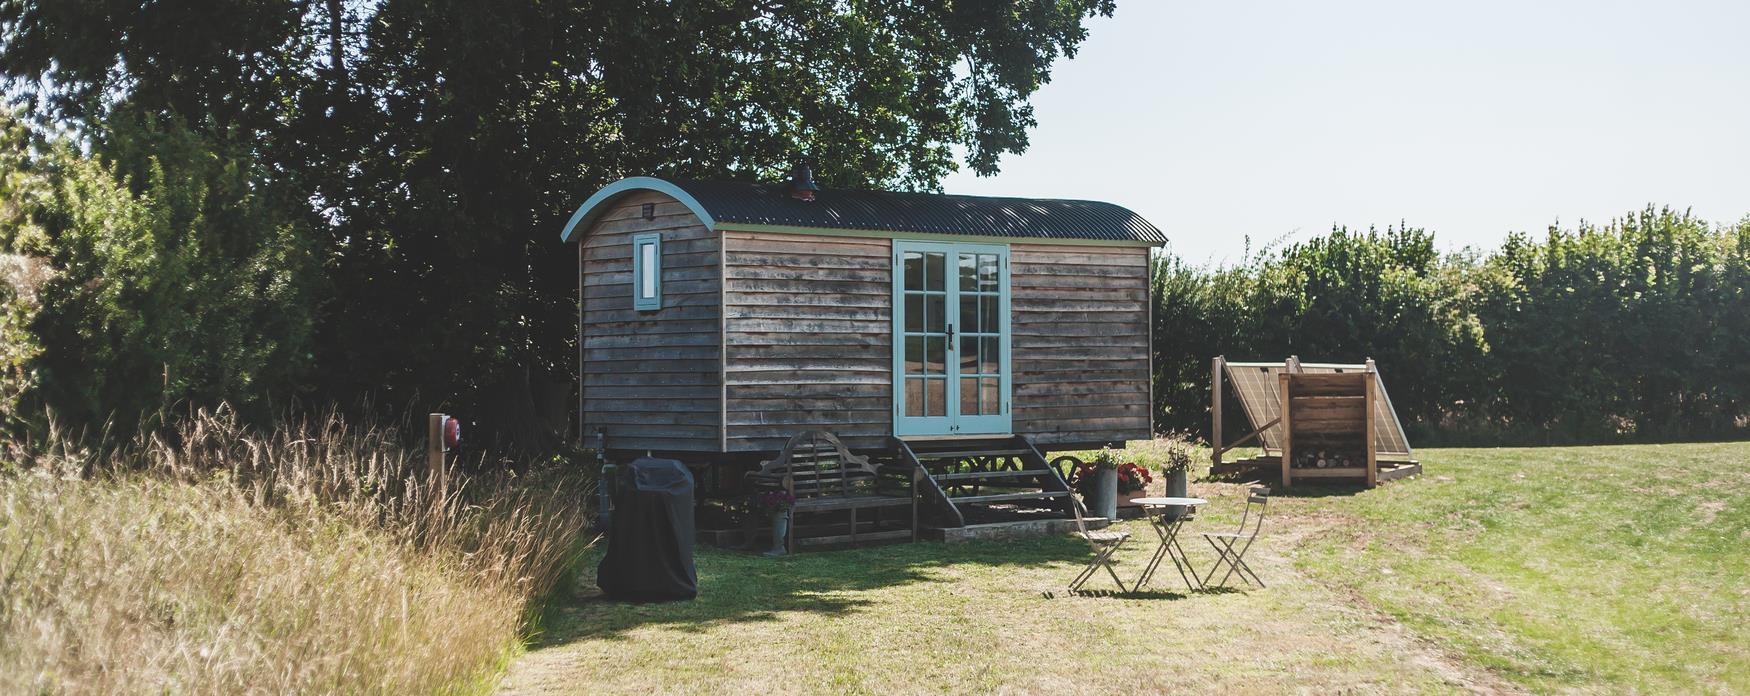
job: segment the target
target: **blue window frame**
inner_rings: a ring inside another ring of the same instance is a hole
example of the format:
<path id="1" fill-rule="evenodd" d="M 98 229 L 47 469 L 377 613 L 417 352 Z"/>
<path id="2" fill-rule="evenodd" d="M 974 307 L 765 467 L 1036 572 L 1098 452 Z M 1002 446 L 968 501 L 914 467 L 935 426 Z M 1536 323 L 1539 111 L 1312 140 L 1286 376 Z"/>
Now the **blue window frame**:
<path id="1" fill-rule="evenodd" d="M 656 232 L 632 236 L 632 293 L 634 310 L 652 311 L 661 309 L 661 236 Z"/>

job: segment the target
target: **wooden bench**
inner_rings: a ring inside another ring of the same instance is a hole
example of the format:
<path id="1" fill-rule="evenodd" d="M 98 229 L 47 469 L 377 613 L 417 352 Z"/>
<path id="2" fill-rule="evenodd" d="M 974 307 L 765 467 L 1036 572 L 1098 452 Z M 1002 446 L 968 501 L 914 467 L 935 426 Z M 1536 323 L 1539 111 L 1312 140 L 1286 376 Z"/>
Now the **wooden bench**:
<path id="1" fill-rule="evenodd" d="M 899 465 L 875 465 L 865 456 L 853 454 L 834 434 L 824 431 L 806 431 L 791 438 L 775 459 L 762 462 L 759 470 L 746 474 L 750 487 L 757 491 L 783 490 L 795 497 L 792 520 L 786 539 L 786 549 L 793 552 L 798 545 L 799 513 L 849 512 L 849 533 L 801 538 L 800 542 L 819 545 L 916 538 L 917 528 L 916 494 L 920 472 L 914 467 Z M 909 507 L 904 529 L 880 530 L 882 509 Z M 873 510 L 875 531 L 859 533 L 858 514 L 862 510 Z"/>

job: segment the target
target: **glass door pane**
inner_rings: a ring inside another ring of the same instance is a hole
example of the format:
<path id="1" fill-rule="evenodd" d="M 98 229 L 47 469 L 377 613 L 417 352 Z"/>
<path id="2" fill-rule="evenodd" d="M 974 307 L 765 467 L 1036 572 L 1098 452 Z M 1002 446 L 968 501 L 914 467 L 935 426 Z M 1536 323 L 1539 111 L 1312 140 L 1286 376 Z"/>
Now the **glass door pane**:
<path id="1" fill-rule="evenodd" d="M 1003 373 L 1001 354 L 1003 348 L 1001 315 L 1003 307 L 999 273 L 1000 264 L 998 253 L 983 251 L 961 251 L 957 253 L 958 275 L 957 300 L 959 312 L 958 358 L 959 414 L 969 416 L 998 415 L 1004 411 L 1000 396 Z"/>
<path id="2" fill-rule="evenodd" d="M 904 417 L 949 417 L 948 398 L 948 375 L 949 334 L 947 264 L 948 252 L 918 250 L 901 252 L 903 278 L 900 296 L 903 317 L 899 339 L 902 349 L 903 381 L 901 387 L 903 408 L 901 412 Z"/>

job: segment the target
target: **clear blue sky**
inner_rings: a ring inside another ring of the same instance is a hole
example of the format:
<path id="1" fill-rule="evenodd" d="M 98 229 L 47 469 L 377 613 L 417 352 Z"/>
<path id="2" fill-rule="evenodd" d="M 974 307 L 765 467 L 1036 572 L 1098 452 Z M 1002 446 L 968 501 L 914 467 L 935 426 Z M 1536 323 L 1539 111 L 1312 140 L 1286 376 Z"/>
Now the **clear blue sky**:
<path id="1" fill-rule="evenodd" d="M 1511 230 L 1541 233 L 1551 222 L 1604 221 L 1650 203 L 1687 207 L 1706 219 L 1726 223 L 1750 213 L 1750 1 L 1536 2 L 1293 2 L 1120 0 L 1116 17 L 1096 19 L 1077 59 L 1057 63 L 1052 82 L 1033 98 L 1038 122 L 1029 152 L 1003 160 L 1001 175 L 981 179 L 963 171 L 943 182 L 950 193 L 1097 199 L 1128 206 L 1167 232 L 1173 251 L 1194 261 L 1235 261 L 1249 235 L 1254 243 L 1322 234 L 1334 223 L 1363 228 L 1405 222 L 1434 230 L 1444 248 L 1493 247 Z"/>

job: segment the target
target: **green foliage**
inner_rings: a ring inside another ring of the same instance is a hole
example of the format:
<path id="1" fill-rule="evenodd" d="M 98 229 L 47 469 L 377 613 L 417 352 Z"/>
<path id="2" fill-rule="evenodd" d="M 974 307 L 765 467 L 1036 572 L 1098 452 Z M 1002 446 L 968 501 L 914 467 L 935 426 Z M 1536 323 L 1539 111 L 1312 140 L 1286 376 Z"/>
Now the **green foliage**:
<path id="1" fill-rule="evenodd" d="M 23 414 L 27 397 L 33 394 L 39 383 L 35 362 L 42 352 L 41 343 L 32 328 L 40 310 L 39 291 L 53 276 L 53 271 L 42 257 L 19 252 L 34 246 L 38 239 L 26 216 L 29 208 L 46 193 L 45 179 L 31 171 L 31 139 L 26 129 L 6 112 L 0 110 L 0 435 L 0 439 L 18 441 L 31 423 Z M 0 447 L 0 459 L 9 454 Z"/>
<path id="2" fill-rule="evenodd" d="M 1750 355 L 1745 329 L 1750 307 L 1745 288 L 1749 223 L 1715 229 L 1686 213 L 1648 208 L 1601 228 L 1583 225 L 1576 232 L 1552 228 L 1545 240 L 1515 234 L 1493 255 L 1435 253 L 1432 233 L 1407 227 L 1357 234 L 1338 228 L 1331 235 L 1251 257 L 1240 266 L 1198 270 L 1170 256 L 1156 262 L 1155 286 L 1157 426 L 1203 432 L 1208 426 L 1208 359 L 1217 354 L 1237 360 L 1279 360 L 1293 353 L 1310 360 L 1358 363 L 1372 356 L 1380 366 L 1397 412 L 1420 441 L 1547 442 L 1718 437 L 1742 433 L 1750 414 L 1750 371 L 1737 356 Z"/>
<path id="3" fill-rule="evenodd" d="M 1583 225 L 1576 231 L 1553 229 L 1541 244 L 1516 236 L 1484 266 L 1474 306 L 1490 333 L 1491 361 L 1500 382 L 1487 411 L 1520 425 L 1572 436 L 1603 433 L 1668 438 L 1696 437 L 1729 431 L 1746 415 L 1741 362 L 1749 346 L 1727 323 L 1745 313 L 1744 279 L 1731 270 L 1743 266 L 1742 230 L 1716 230 L 1687 213 L 1648 208 L 1601 228 Z"/>
<path id="4" fill-rule="evenodd" d="M 212 404 L 229 397 L 242 408 L 263 412 L 270 397 L 286 398 L 310 366 L 311 309 L 318 276 L 309 245 L 277 211 L 284 209 L 247 158 L 208 143 L 185 128 L 148 118 L 111 121 L 103 157 L 86 157 L 65 141 L 50 144 L 34 164 L 46 179 L 46 192 L 9 221 L 16 248 L 48 263 L 55 275 L 40 287 L 40 311 L 31 323 L 43 351 L 34 357 L 45 402 L 76 421 L 100 421 L 116 416 L 124 427 L 139 415 L 181 400 Z"/>
<path id="5" fill-rule="evenodd" d="M 574 345 L 574 260 L 555 239 L 576 204 L 608 181 L 632 174 L 771 179 L 806 153 L 823 185 L 929 189 L 957 167 L 956 149 L 976 172 L 994 173 L 1001 155 L 1023 151 L 1034 119 L 1026 101 L 1086 36 L 1085 19 L 1113 12 L 1113 0 L 981 0 L 976 2 L 850 3 L 835 0 L 663 2 L 412 0 L 91 1 L 74 3 L 0 0 L 0 69 L 41 128 L 69 127 L 107 153 L 113 113 L 140 113 L 183 122 L 207 141 L 236 146 L 225 155 L 259 162 L 260 184 L 297 202 L 271 217 L 322 261 L 333 286 L 315 326 L 316 388 L 321 396 L 352 402 L 361 390 L 398 404 L 418 396 L 432 406 L 483 414 L 486 432 L 549 430 L 563 425 Z M 262 326 L 257 334 L 290 344 L 303 338 Z M 238 388 L 285 390 L 258 374 Z M 123 164 L 138 187 L 151 180 L 137 164 Z"/>

